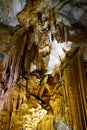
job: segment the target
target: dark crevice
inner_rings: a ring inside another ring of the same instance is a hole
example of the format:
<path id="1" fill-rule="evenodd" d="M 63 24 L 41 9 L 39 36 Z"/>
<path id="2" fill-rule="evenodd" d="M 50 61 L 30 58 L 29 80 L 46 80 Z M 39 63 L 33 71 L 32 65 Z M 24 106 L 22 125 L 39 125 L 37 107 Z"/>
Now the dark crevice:
<path id="1" fill-rule="evenodd" d="M 24 68 L 25 59 L 26 55 L 26 52 L 28 44 L 26 40 L 25 42 L 24 51 L 22 56 L 21 67 L 22 67 L 20 71 L 20 73 L 21 77 L 25 77 L 25 73 L 26 75 Z M 28 32 L 26 30 L 26 37 L 29 37 L 28 36 Z M 26 39 L 27 39 L 28 38 L 26 38 Z"/>

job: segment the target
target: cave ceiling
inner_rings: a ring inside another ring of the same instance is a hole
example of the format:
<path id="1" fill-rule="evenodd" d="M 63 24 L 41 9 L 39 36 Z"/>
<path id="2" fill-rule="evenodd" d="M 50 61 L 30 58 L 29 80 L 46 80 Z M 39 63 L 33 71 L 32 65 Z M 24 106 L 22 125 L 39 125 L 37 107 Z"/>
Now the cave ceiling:
<path id="1" fill-rule="evenodd" d="M 87 36 L 87 1 L 85 0 L 43 0 L 43 5 L 42 2 L 36 1 L 36 3 L 35 4 L 35 0 L 33 0 L 32 3 L 33 3 L 35 7 L 34 7 L 37 13 L 38 9 L 40 12 L 43 6 L 44 6 L 46 10 L 45 18 L 47 16 L 49 11 L 51 8 L 55 8 L 56 15 L 57 21 L 58 22 L 59 22 L 63 21 L 65 25 L 68 25 L 69 29 L 70 27 L 69 31 L 71 38 L 70 36 L 70 40 L 79 43 L 83 43 L 83 47 L 87 42 L 86 38 Z M 5 24 L 7 25 L 14 26 L 19 25 L 18 18 L 17 19 L 17 14 L 23 10 L 25 5 L 29 2 L 29 0 L 25 1 L 27 0 L 0 0 L 0 22 Z M 86 55 L 86 49 L 85 52 L 84 58 L 87 60 Z M 32 15 L 31 10 L 29 15 Z M 39 2 L 38 7 L 37 4 L 38 2 Z M 75 29 L 70 29 L 73 27 Z M 24 15 L 26 15 L 25 17 L 28 15 L 26 14 Z M 86 47 L 87 49 L 87 45 L 85 45 Z M 30 6 L 32 6 L 31 4 Z M 28 21 L 28 18 L 27 19 Z M 20 23 L 21 25 L 21 22 Z"/>

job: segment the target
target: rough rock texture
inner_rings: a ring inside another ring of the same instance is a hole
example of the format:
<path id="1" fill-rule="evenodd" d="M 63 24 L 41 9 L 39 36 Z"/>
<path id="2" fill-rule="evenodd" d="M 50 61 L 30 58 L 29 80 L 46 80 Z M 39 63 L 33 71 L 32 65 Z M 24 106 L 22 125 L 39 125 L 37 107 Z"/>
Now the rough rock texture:
<path id="1" fill-rule="evenodd" d="M 69 130 L 86 130 L 87 128 L 86 120 L 87 114 L 87 92 L 83 61 L 82 53 L 85 54 L 83 59 L 86 59 L 86 48 L 83 48 L 87 41 L 86 37 L 87 35 L 86 30 L 87 27 L 85 18 L 87 6 L 84 3 L 87 1 L 78 0 L 80 1 L 74 0 L 69 1 L 65 0 L 59 1 L 61 0 L 27 0 L 24 10 L 17 15 L 18 19 L 20 25 L 13 27 L 1 24 L 0 27 L 0 89 L 0 130 L 60 130 L 64 129 Z M 74 27 L 78 24 L 77 28 Z M 82 17 L 83 13 L 85 15 Z M 72 13 L 69 15 L 67 14 Z"/>
<path id="2" fill-rule="evenodd" d="M 1 25 L 1 30 L 0 34 L 1 32 L 0 38 L 1 36 L 0 47 L 0 67 L 1 65 L 0 74 L 0 84 L 2 89 L 6 91 L 10 86 L 13 82 L 18 81 L 16 80 L 20 77 L 18 76 L 21 75 L 21 71 L 22 59 L 24 51 L 25 43 L 26 39 L 25 30 L 24 28 L 19 29 L 18 32 L 17 29 L 18 28 L 13 29 L 15 28 L 11 29 L 11 27 L 8 27 L 8 31 L 6 28 L 8 26 Z M 17 33 L 15 32 L 15 34 L 14 31 L 17 31 L 17 32 Z M 20 53 L 19 50 L 19 46 L 20 48 Z M 13 36 L 13 32 L 14 34 Z"/>
<path id="3" fill-rule="evenodd" d="M 47 11 L 51 8 L 55 7 L 57 12 L 57 15 L 61 15 L 60 16 L 59 20 L 63 20 L 66 21 L 66 25 L 68 22 L 68 24 L 72 23 L 70 24 L 75 24 L 75 25 L 80 27 L 81 28 L 85 26 L 86 28 L 87 26 L 87 18 L 86 20 L 87 14 L 87 1 L 85 0 L 49 0 L 51 1 L 44 0 L 43 3 L 44 7 L 48 8 L 47 9 Z M 22 9 L 23 11 L 24 6 L 26 2 L 25 0 L 1 0 L 0 3 L 0 16 L 1 22 L 4 22 L 6 24 L 12 25 L 14 26 L 18 24 L 17 17 L 16 18 L 17 13 L 19 13 Z M 40 5 L 38 9 L 40 12 L 40 10 L 42 6 Z M 35 1 L 31 1 L 32 5 L 33 5 Z M 29 11 L 28 13 L 25 15 L 28 15 Z"/>
<path id="4" fill-rule="evenodd" d="M 18 12 L 20 12 L 24 7 L 26 3 L 26 0 L 0 0 L 0 24 L 1 22 L 5 24 L 14 26 L 18 24 L 18 21 L 16 16 Z"/>
<path id="5" fill-rule="evenodd" d="M 81 61 L 80 51 L 76 49 L 67 59 L 66 57 L 65 63 L 60 73 L 56 73 L 55 78 L 51 75 L 47 75 L 43 77 L 40 76 L 38 72 L 26 75 L 24 78 L 20 78 L 20 80 L 16 83 L 15 83 L 8 89 L 6 93 L 5 98 L 4 97 L 0 100 L 1 104 L 0 109 L 0 121 L 2 125 L 1 126 L 2 130 L 6 129 L 6 130 L 10 129 L 11 130 L 21 130 L 19 129 L 28 130 L 38 130 L 43 129 L 41 130 L 48 129 L 54 130 L 61 129 L 67 129 L 65 130 L 73 129 L 78 130 L 83 128 L 85 129 L 86 128 L 86 124 L 84 115 L 85 114 L 80 112 L 86 112 L 86 101 L 85 99 L 86 93 L 85 89 L 86 90 L 86 87 L 84 88 L 85 84 L 83 83 L 85 83 L 81 69 L 83 68 L 81 64 L 82 60 Z M 84 97 L 82 102 L 82 96 Z M 85 105 L 85 108 L 83 108 L 83 105 Z M 2 124 L 2 123 L 4 119 L 4 124 Z M 2 116 L 2 114 L 4 115 L 6 116 Z M 83 122 L 81 120 L 82 118 Z M 78 85 L 80 84 L 81 86 Z"/>

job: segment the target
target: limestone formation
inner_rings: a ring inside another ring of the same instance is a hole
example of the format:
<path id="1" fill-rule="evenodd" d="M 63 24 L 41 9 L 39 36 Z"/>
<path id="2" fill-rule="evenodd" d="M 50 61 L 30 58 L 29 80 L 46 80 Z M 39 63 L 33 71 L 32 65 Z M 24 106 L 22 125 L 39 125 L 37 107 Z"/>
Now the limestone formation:
<path id="1" fill-rule="evenodd" d="M 22 12 L 18 13 L 17 17 L 20 25 L 13 27 L 8 26 L 0 24 L 0 130 L 87 130 L 87 96 L 86 80 L 83 62 L 82 47 L 78 44 L 79 40 L 81 42 L 79 34 L 79 30 L 74 30 L 74 28 L 67 25 L 63 21 L 59 21 L 56 17 L 61 17 L 57 11 L 60 5 L 55 1 L 45 0 L 46 1 L 40 0 L 27 0 L 26 5 Z M 61 5 L 65 4 L 66 0 L 64 1 L 58 1 Z M 76 35 L 72 34 L 73 29 Z M 53 1 L 53 4 L 56 6 L 51 6 Z"/>

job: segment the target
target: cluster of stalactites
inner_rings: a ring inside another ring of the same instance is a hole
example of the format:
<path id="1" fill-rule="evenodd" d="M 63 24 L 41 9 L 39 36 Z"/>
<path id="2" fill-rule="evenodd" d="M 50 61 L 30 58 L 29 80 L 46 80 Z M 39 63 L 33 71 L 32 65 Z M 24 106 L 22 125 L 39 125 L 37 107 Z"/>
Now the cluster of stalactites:
<path id="1" fill-rule="evenodd" d="M 68 38 L 68 30 L 67 26 L 64 25 L 63 21 L 58 23 L 57 22 L 56 17 L 55 13 L 56 15 L 55 10 L 53 7 L 49 12 L 48 25 L 51 32 L 51 36 L 52 42 L 55 38 L 56 39 L 58 43 L 66 42 L 67 44 Z"/>
<path id="2" fill-rule="evenodd" d="M 49 34 L 49 31 L 51 35 L 50 40 L 50 41 L 54 41 L 52 40 L 56 39 L 58 43 L 66 42 L 67 44 L 68 40 L 68 27 L 64 25 L 63 21 L 59 22 L 57 22 L 55 8 L 50 9 L 48 13 L 48 17 L 43 18 L 45 17 L 42 16 L 46 15 L 45 12 L 46 14 L 45 9 L 43 6 L 42 11 L 43 12 L 38 12 L 37 14 L 38 18 L 38 22 L 39 21 L 44 24 L 47 23 L 48 23 L 46 30 L 47 28 Z"/>

